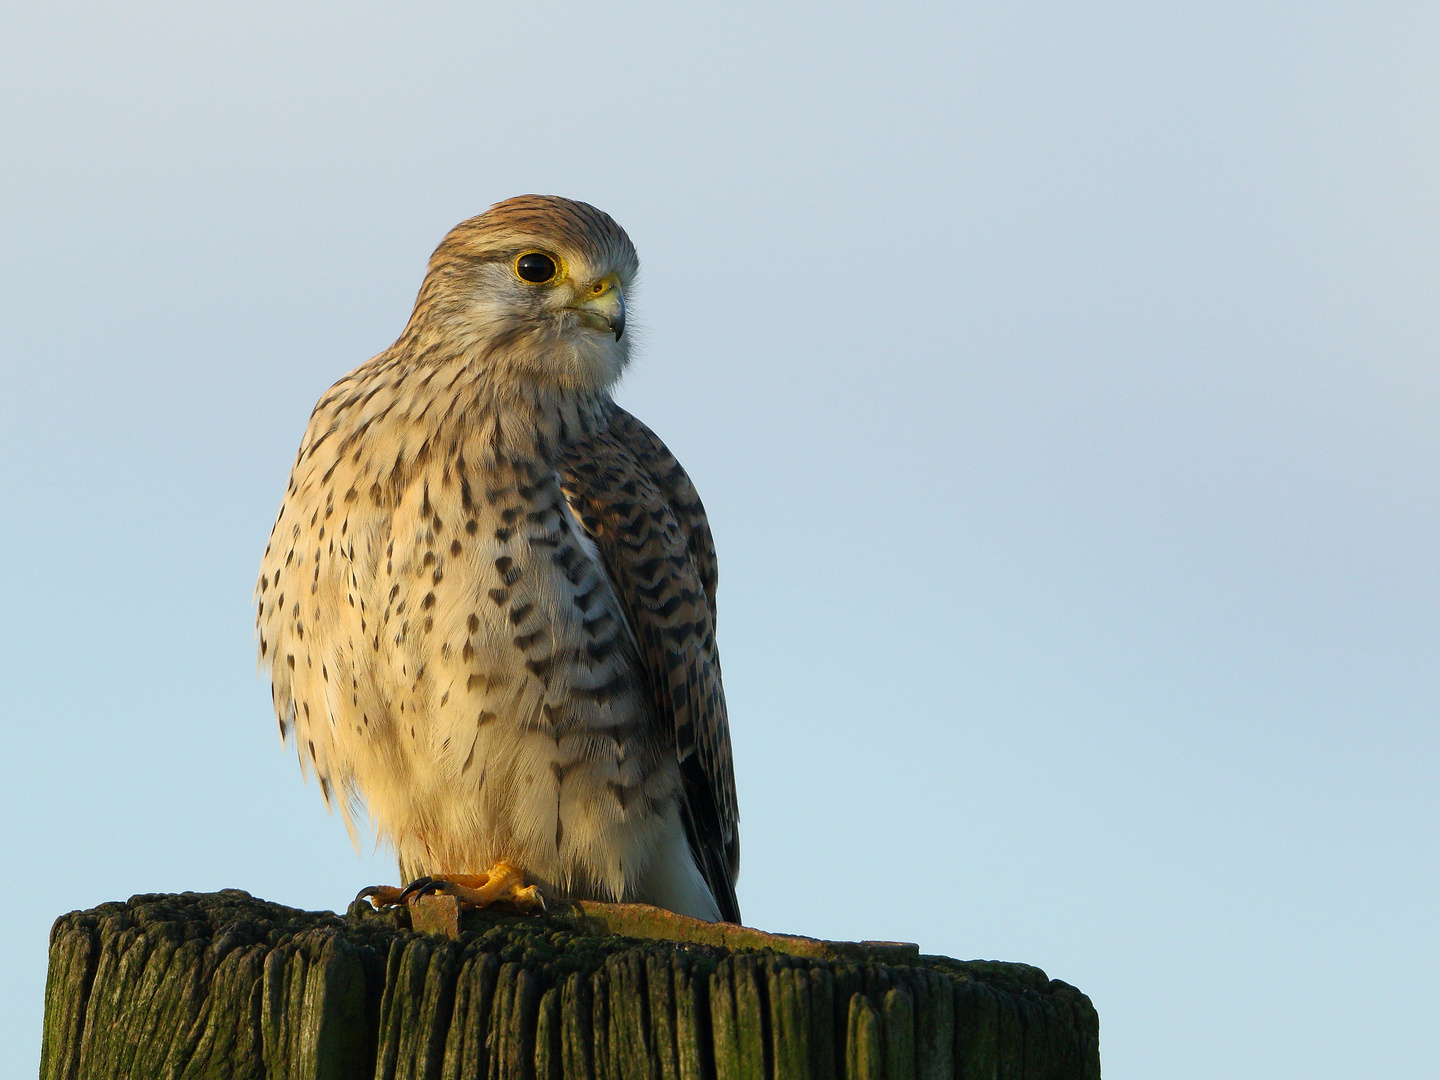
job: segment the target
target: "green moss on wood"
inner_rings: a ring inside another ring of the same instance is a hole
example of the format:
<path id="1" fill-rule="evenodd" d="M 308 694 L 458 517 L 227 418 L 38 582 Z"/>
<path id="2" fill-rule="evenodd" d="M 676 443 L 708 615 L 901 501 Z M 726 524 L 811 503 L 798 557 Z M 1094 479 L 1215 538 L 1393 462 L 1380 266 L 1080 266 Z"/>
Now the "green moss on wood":
<path id="1" fill-rule="evenodd" d="M 701 924 L 634 906 L 577 905 L 550 918 L 473 913 L 449 924 L 450 936 L 415 932 L 406 912 L 305 913 L 230 891 L 215 894 L 149 895 L 60 918 L 52 931 L 41 1068 L 42 1080 L 254 1077 L 263 1080 L 776 1080 L 1099 1080 L 1098 1019 L 1084 994 L 1028 966 L 924 957 L 905 945 L 825 942 Z"/>

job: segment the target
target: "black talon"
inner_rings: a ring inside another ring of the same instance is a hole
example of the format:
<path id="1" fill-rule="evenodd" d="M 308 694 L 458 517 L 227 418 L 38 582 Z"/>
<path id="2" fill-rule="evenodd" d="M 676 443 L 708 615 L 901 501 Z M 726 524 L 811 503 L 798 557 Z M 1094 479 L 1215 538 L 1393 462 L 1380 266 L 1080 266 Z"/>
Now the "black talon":
<path id="1" fill-rule="evenodd" d="M 417 896 L 427 895 L 442 886 L 445 883 L 428 876 L 422 876 L 409 883 L 401 892 L 400 901 L 404 903 Z"/>
<path id="2" fill-rule="evenodd" d="M 355 902 L 364 900 L 377 894 L 388 887 L 379 885 L 372 885 L 361 890 L 355 897 Z M 372 903 L 372 907 L 376 906 Z"/>

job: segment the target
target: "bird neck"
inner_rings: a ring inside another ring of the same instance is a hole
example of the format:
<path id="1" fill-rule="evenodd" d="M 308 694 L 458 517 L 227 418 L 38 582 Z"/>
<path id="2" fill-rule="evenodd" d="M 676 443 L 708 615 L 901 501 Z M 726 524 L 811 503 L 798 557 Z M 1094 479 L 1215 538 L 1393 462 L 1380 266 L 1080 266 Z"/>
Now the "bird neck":
<path id="1" fill-rule="evenodd" d="M 432 325 L 433 319 L 414 322 L 390 350 L 379 358 L 374 375 L 387 384 L 399 405 L 397 420 L 414 424 L 428 441 L 457 439 L 473 450 L 478 445 L 487 459 L 513 461 L 525 459 L 552 466 L 570 445 L 608 426 L 614 405 L 609 395 L 610 380 L 567 385 L 559 376 L 575 377 L 574 357 L 537 355 L 535 345 L 499 332 L 469 336 L 458 325 Z"/>
<path id="2" fill-rule="evenodd" d="M 608 426 L 613 403 L 607 394 L 588 393 L 527 382 L 513 382 L 499 385 L 486 384 L 476 388 L 475 399 L 462 413 L 467 416 L 466 442 L 472 446 L 479 444 L 486 460 L 499 461 L 530 459 L 551 468 L 571 445 Z"/>

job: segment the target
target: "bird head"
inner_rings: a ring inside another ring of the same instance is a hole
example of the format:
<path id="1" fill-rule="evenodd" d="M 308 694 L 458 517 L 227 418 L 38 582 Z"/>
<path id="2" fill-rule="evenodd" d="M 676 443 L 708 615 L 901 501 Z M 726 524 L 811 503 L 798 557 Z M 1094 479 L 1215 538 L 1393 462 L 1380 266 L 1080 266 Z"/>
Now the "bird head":
<path id="1" fill-rule="evenodd" d="M 630 238 L 610 216 L 587 204 L 553 196 L 523 195 L 503 202 L 453 228 L 433 254 L 408 330 L 419 356 L 431 352 L 445 360 L 461 355 L 482 368 L 484 376 L 494 380 L 519 379 L 562 390 L 603 393 L 612 387 L 626 366 L 633 337 L 626 334 L 627 298 L 639 266 Z"/>

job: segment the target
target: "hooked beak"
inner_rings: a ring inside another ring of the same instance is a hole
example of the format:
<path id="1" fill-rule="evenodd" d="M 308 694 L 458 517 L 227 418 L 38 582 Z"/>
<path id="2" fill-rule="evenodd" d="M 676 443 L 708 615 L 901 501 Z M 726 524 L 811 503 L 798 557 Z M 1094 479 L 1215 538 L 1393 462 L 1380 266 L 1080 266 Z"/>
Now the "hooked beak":
<path id="1" fill-rule="evenodd" d="M 617 281 L 612 278 L 598 284 L 604 287 L 600 292 L 588 292 L 586 299 L 575 306 L 576 310 L 591 318 L 586 320 L 598 329 L 600 325 L 613 332 L 616 340 L 620 340 L 624 332 L 626 323 L 626 309 L 623 293 Z"/>

